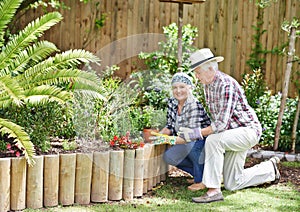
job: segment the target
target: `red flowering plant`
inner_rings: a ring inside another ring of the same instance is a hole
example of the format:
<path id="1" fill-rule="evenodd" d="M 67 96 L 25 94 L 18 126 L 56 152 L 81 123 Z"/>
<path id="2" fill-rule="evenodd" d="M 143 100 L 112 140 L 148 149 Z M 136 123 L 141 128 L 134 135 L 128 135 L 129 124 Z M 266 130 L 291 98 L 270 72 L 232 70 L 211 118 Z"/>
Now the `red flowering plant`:
<path id="1" fill-rule="evenodd" d="M 130 133 L 128 130 L 125 136 L 119 136 L 119 137 L 115 135 L 111 141 L 110 139 L 110 148 L 111 146 L 114 150 L 127 149 L 136 149 L 144 146 L 144 142 L 134 141 L 133 142 L 130 138 Z"/>
<path id="2" fill-rule="evenodd" d="M 10 156 L 14 156 L 19 157 L 23 155 L 22 150 L 24 149 L 20 149 L 16 143 L 8 143 L 6 146 L 8 153 L 12 155 Z"/>

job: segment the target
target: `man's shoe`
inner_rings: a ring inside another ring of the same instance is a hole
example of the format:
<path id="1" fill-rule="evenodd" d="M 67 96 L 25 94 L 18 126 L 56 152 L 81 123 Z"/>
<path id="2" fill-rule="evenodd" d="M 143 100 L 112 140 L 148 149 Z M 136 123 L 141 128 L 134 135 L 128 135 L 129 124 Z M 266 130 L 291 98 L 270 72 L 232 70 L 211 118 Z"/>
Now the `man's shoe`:
<path id="1" fill-rule="evenodd" d="M 280 163 L 280 159 L 277 157 L 275 156 L 269 159 L 272 163 L 274 168 L 275 176 L 275 180 L 270 183 L 274 184 L 278 184 L 280 180 L 281 176 L 278 168 L 278 164 Z"/>
<path id="2" fill-rule="evenodd" d="M 219 201 L 223 201 L 224 199 L 222 193 L 220 193 L 222 192 L 218 193 L 212 196 L 208 196 L 207 193 L 202 196 L 198 197 L 193 197 L 192 200 L 193 202 L 198 203 L 207 203 Z"/>
<path id="3" fill-rule="evenodd" d="M 196 191 L 205 189 L 207 187 L 202 183 L 195 183 L 193 184 L 189 186 L 188 185 L 188 190 L 192 191 Z"/>

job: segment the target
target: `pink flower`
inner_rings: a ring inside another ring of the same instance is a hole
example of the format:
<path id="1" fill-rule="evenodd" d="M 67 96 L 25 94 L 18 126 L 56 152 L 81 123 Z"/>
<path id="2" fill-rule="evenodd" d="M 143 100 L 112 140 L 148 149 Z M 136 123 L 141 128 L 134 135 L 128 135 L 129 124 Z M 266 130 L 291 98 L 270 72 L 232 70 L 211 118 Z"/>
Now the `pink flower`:
<path id="1" fill-rule="evenodd" d="M 9 142 L 6 146 L 6 147 L 9 151 L 11 148 L 11 144 Z"/>
<path id="2" fill-rule="evenodd" d="M 15 153 L 17 157 L 20 157 L 20 152 L 18 151 Z"/>

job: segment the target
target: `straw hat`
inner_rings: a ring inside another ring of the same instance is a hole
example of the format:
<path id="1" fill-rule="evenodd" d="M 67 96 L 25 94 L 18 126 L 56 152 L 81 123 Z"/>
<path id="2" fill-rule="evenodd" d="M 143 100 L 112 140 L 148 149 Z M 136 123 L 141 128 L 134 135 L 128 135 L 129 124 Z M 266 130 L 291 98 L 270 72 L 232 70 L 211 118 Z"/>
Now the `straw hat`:
<path id="1" fill-rule="evenodd" d="M 215 60 L 217 61 L 215 62 L 222 62 L 224 59 L 224 57 L 220 56 L 215 57 L 209 48 L 205 48 L 201 49 L 196 51 L 197 52 L 192 53 L 190 57 L 191 65 L 190 67 L 192 70 L 199 66 L 204 64 L 210 61 Z"/>

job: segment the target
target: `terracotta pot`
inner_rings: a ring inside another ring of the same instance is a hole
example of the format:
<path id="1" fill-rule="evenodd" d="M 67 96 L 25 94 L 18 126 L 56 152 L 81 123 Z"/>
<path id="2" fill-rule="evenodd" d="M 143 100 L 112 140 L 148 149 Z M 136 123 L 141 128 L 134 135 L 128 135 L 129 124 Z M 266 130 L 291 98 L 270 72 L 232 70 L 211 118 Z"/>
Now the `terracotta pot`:
<path id="1" fill-rule="evenodd" d="M 143 131 L 143 136 L 145 143 L 151 143 L 152 141 L 148 138 L 151 136 L 154 136 L 152 135 L 151 135 L 151 131 L 158 132 L 160 131 L 158 129 L 150 128 L 144 128 Z"/>

